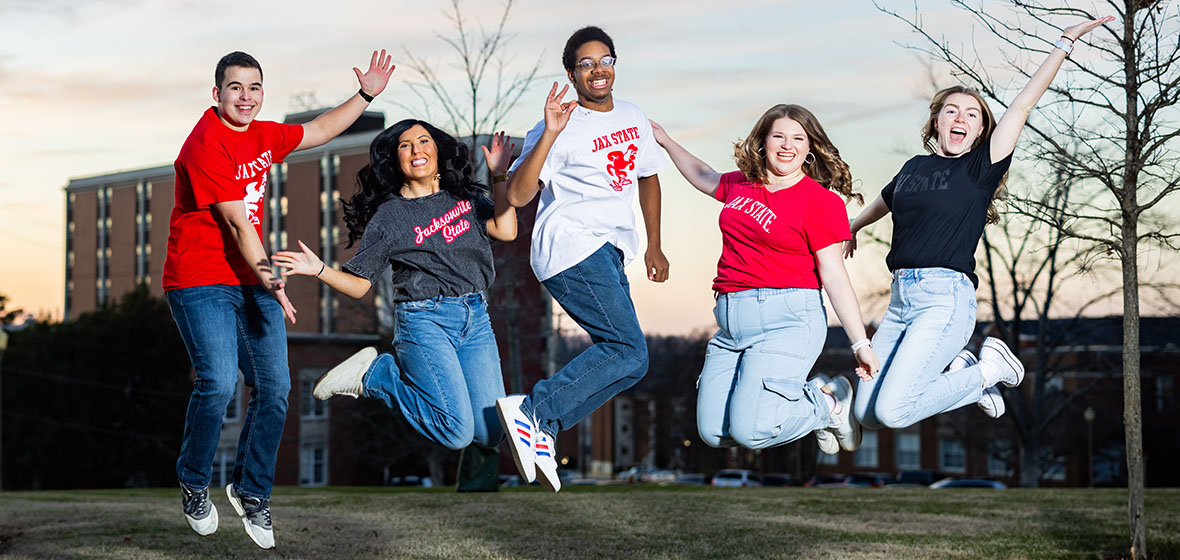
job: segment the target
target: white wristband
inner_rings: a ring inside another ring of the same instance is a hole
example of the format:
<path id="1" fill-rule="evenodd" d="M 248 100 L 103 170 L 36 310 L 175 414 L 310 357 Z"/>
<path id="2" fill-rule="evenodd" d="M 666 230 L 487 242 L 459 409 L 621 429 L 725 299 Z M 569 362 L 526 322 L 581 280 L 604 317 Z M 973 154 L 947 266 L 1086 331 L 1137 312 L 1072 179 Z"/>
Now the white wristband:
<path id="1" fill-rule="evenodd" d="M 867 346 L 871 346 L 871 341 L 867 338 L 856 342 L 852 344 L 851 349 L 854 354 L 861 348 Z"/>

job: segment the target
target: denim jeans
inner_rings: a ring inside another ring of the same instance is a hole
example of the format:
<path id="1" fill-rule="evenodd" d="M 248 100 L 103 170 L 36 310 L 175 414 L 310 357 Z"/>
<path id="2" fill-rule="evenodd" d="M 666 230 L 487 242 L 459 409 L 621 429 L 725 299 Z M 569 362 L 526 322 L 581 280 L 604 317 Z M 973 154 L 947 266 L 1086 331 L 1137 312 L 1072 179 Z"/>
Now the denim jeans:
<path id="1" fill-rule="evenodd" d="M 498 349 L 487 311 L 487 302 L 482 293 L 397 303 L 394 342 L 395 356 L 380 354 L 363 378 L 363 396 L 381 400 L 388 408 L 397 408 L 416 430 L 434 443 L 457 450 L 474 443 L 486 447 L 498 446 L 503 434 L 495 410 L 495 401 L 505 394 Z"/>
<path id="2" fill-rule="evenodd" d="M 543 285 L 571 318 L 588 333 L 593 344 L 549 378 L 540 380 L 521 404 L 521 411 L 536 418 L 540 429 L 552 436 L 575 425 L 615 395 L 633 386 L 646 374 L 648 366 L 647 346 L 630 296 L 628 280 L 624 272 L 622 253 L 609 242 L 579 263 L 544 281 Z"/>
<path id="3" fill-rule="evenodd" d="M 805 381 L 823 347 L 827 332 L 826 316 L 819 289 L 765 289 L 747 290 L 718 295 L 714 313 L 719 329 L 707 346 L 705 361 L 698 383 L 697 421 L 699 434 L 706 444 L 715 447 L 741 446 L 758 449 L 787 444 L 829 424 L 830 404 Z"/>
<path id="4" fill-rule="evenodd" d="M 177 469 L 178 480 L 186 486 L 197 490 L 210 484 L 212 464 L 219 441 L 223 417 L 235 390 L 240 370 L 251 390 L 249 404 L 244 418 L 231 480 L 240 495 L 268 500 L 273 486 L 276 461 L 287 411 L 290 386 L 284 313 L 278 301 L 261 286 L 210 285 L 171 290 L 166 295 L 171 311 L 188 351 L 196 376 L 188 407 Z"/>
<path id="5" fill-rule="evenodd" d="M 977 402 L 982 395 L 982 379 L 978 365 L 951 372 L 943 371 L 956 355 L 966 346 L 975 327 L 976 311 L 975 287 L 964 273 L 943 268 L 896 269 L 892 285 L 890 303 L 872 342 L 873 348 L 881 363 L 879 375 L 871 381 L 859 381 L 854 408 L 858 419 L 867 428 L 905 428 L 931 416 Z"/>

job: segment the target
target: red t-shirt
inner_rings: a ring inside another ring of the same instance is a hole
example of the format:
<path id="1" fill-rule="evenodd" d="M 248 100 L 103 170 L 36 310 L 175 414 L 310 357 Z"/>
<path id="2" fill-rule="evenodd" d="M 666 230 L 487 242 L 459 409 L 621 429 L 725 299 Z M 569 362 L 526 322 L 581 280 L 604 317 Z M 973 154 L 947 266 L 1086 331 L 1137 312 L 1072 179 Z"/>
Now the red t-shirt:
<path id="1" fill-rule="evenodd" d="M 739 170 L 722 175 L 715 197 L 726 204 L 718 217 L 723 239 L 723 246 L 713 290 L 724 293 L 759 288 L 820 288 L 814 253 L 835 243 L 851 239 L 849 223 L 844 203 L 839 195 L 806 176 L 796 185 L 773 192 L 747 181 Z"/>
<path id="2" fill-rule="evenodd" d="M 170 230 L 163 273 L 163 290 L 219 284 L 234 285 L 258 284 L 259 280 L 241 255 L 236 243 L 223 222 L 216 217 L 211 205 L 221 202 L 240 200 L 245 202 L 247 214 L 262 239 L 263 203 L 268 173 L 272 164 L 279 163 L 303 140 L 303 126 L 266 121 L 253 121 L 245 131 L 233 131 L 218 118 L 216 108 L 210 108 L 202 116 L 186 140 L 175 163 L 175 203 L 169 221 Z"/>

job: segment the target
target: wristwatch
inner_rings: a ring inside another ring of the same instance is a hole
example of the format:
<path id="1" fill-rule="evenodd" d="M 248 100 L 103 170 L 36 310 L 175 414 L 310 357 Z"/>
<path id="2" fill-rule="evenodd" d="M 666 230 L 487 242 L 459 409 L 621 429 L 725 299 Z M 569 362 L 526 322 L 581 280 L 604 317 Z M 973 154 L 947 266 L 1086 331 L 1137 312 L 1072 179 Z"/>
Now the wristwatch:
<path id="1" fill-rule="evenodd" d="M 1067 56 L 1071 54 L 1074 47 L 1074 43 L 1071 39 L 1067 43 L 1068 37 L 1063 36 L 1058 39 L 1054 45 L 1054 47 L 1063 50 Z"/>

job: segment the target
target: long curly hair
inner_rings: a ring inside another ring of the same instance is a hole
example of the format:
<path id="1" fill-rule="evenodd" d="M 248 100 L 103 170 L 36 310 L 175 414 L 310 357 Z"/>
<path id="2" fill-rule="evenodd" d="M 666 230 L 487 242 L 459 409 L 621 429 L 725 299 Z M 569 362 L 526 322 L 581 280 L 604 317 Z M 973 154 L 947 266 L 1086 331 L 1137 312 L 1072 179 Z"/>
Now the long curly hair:
<path id="1" fill-rule="evenodd" d="M 403 133 L 416 125 L 422 126 L 432 138 L 437 148 L 439 181 L 440 189 L 449 192 L 460 199 L 470 199 L 481 195 L 486 196 L 489 192 L 487 187 L 471 179 L 472 165 L 468 156 L 468 146 L 447 133 L 426 122 L 415 119 L 405 119 L 394 124 L 375 137 L 369 148 L 370 163 L 357 173 L 357 191 L 348 201 L 342 199 L 343 217 L 348 230 L 348 248 L 362 237 L 367 225 L 382 203 L 390 199 L 401 196 L 400 192 L 405 180 L 397 154 L 399 141 Z"/>
<path id="2" fill-rule="evenodd" d="M 778 104 L 767 110 L 758 120 L 747 137 L 734 145 L 734 158 L 739 169 L 750 183 L 765 185 L 769 181 L 766 169 L 765 139 L 775 121 L 785 116 L 800 123 L 807 135 L 814 161 L 803 163 L 802 170 L 806 175 L 827 188 L 840 194 L 847 200 L 854 199 L 863 206 L 863 196 L 852 190 L 852 177 L 849 166 L 841 159 L 838 149 L 834 146 L 816 117 L 806 108 L 793 104 Z"/>
<path id="3" fill-rule="evenodd" d="M 961 85 L 956 85 L 938 91 L 931 100 L 929 107 L 930 112 L 928 119 L 922 127 L 922 138 L 925 149 L 932 154 L 938 154 L 938 135 L 937 124 L 938 118 L 949 96 L 956 94 L 961 94 L 973 97 L 978 103 L 981 109 L 982 125 L 980 133 L 972 145 L 971 150 L 978 148 L 984 141 L 989 141 L 997 122 L 993 113 L 985 100 L 977 90 Z M 1007 197 L 1006 180 L 1006 173 L 997 187 L 987 211 L 986 224 L 993 224 L 998 223 L 1000 219 L 1000 207 Z"/>

